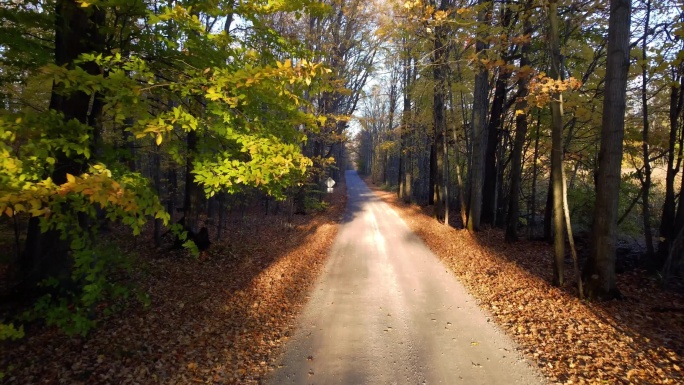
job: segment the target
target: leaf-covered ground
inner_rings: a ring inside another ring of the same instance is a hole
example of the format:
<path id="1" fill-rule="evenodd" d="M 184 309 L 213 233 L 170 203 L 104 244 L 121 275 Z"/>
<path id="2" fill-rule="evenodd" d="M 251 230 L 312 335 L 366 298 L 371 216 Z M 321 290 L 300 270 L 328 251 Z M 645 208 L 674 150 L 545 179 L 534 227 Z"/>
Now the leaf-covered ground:
<path id="1" fill-rule="evenodd" d="M 157 251 L 140 244 L 133 245 L 147 262 L 145 268 L 137 273 L 138 284 L 150 294 L 152 304 L 146 308 L 136 306 L 109 318 L 86 338 L 67 337 L 52 329 L 43 329 L 24 340 L 0 345 L 0 371 L 7 375 L 0 382 L 12 384 L 256 384 L 275 364 L 276 353 L 292 332 L 295 318 L 306 299 L 307 292 L 322 269 L 342 216 L 346 201 L 345 186 L 338 184 L 333 194 L 327 194 L 324 199 L 332 205 L 323 213 L 303 216 L 295 215 L 291 225 L 287 224 L 284 217 L 254 213 L 231 224 L 222 242 L 213 244 L 205 258 L 198 260 L 183 255 L 159 256 Z"/>
<path id="2" fill-rule="evenodd" d="M 557 288 L 551 285 L 551 248 L 547 243 L 522 241 L 512 245 L 503 243 L 503 232 L 496 230 L 484 231 L 473 236 L 466 231 L 444 226 L 431 218 L 431 207 L 423 208 L 401 204 L 394 194 L 374 188 L 375 192 L 395 209 L 405 221 L 447 265 L 503 329 L 517 341 L 525 355 L 534 361 L 552 383 L 571 384 L 684 384 L 684 298 L 680 295 L 660 289 L 656 281 L 642 271 L 636 270 L 618 276 L 618 285 L 627 300 L 596 303 L 580 301 L 574 288 L 575 277 L 570 274 L 567 287 Z M 572 270 L 569 263 L 565 271 Z"/>

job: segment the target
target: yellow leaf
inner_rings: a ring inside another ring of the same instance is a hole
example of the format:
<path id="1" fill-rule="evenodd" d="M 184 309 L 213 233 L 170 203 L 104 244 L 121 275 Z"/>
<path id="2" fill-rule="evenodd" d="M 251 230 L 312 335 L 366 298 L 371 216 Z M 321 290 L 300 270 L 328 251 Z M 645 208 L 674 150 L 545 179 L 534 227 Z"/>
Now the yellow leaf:
<path id="1" fill-rule="evenodd" d="M 311 83 L 311 79 L 310 77 L 306 77 L 305 79 L 305 83 L 308 85 L 312 84 Z"/>
<path id="2" fill-rule="evenodd" d="M 45 209 L 32 209 L 28 211 L 31 215 L 31 216 L 35 217 L 43 215 L 46 211 Z"/>
<path id="3" fill-rule="evenodd" d="M 75 183 L 75 177 L 72 175 L 68 173 L 66 174 L 67 182 L 70 183 Z"/>
<path id="4" fill-rule="evenodd" d="M 155 140 L 157 146 L 160 146 L 162 142 L 162 135 L 159 133 L 157 133 Z"/>

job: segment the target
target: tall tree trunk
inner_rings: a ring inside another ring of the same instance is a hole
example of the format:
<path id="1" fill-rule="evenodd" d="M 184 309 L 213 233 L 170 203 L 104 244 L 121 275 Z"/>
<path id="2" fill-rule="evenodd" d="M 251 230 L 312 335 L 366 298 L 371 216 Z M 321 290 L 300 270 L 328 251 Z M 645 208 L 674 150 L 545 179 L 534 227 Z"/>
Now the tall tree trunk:
<path id="1" fill-rule="evenodd" d="M 447 196 L 446 175 L 448 175 L 447 163 L 446 155 L 447 143 L 445 135 L 446 129 L 445 101 L 446 95 L 446 76 L 448 72 L 446 59 L 448 54 L 448 50 L 445 43 L 446 39 L 446 25 L 440 24 L 435 27 L 434 37 L 433 62 L 433 79 L 435 84 L 433 94 L 433 118 L 434 138 L 433 147 L 430 153 L 434 153 L 433 158 L 435 162 L 434 167 L 431 167 L 431 176 L 434 171 L 434 201 L 435 207 L 434 214 L 437 219 L 441 221 L 445 219 L 447 201 Z M 442 0 L 438 10 L 445 11 L 450 0 Z"/>
<path id="2" fill-rule="evenodd" d="M 191 131 L 187 133 L 187 151 L 185 173 L 184 215 L 185 219 L 185 227 L 192 232 L 198 232 L 198 226 L 202 189 L 194 180 L 193 165 L 198 143 L 197 131 Z"/>
<path id="3" fill-rule="evenodd" d="M 503 108 L 506 97 L 507 80 L 510 76 L 501 73 L 497 78 L 489 123 L 488 128 L 486 151 L 484 166 L 484 175 L 481 217 L 481 224 L 494 225 L 496 214 L 497 167 L 497 163 L 502 160 L 497 158 L 497 150 L 502 121 Z"/>
<path id="4" fill-rule="evenodd" d="M 408 154 L 409 150 L 408 146 L 409 126 L 411 110 L 410 94 L 409 89 L 409 84 L 411 80 L 410 53 L 410 49 L 407 54 L 407 58 L 404 60 L 404 64 L 402 72 L 403 84 L 403 105 L 399 138 L 399 147 L 398 198 L 401 199 L 406 200 L 407 193 L 406 180 L 406 173 Z"/>
<path id="5" fill-rule="evenodd" d="M 667 155 L 668 160 L 665 187 L 665 200 L 663 206 L 659 231 L 661 239 L 659 243 L 656 263 L 658 267 L 662 266 L 669 254 L 671 242 L 677 234 L 674 230 L 674 225 L 676 205 L 675 187 L 674 186 L 676 175 L 679 169 L 679 162 L 675 165 L 677 137 L 680 130 L 680 120 L 684 103 L 684 93 L 681 88 L 684 87 L 684 76 L 682 76 L 682 69 L 681 64 L 673 71 L 677 82 L 670 87 L 669 120 L 670 124 L 669 141 Z"/>
<path id="6" fill-rule="evenodd" d="M 483 187 L 485 154 L 488 134 L 486 128 L 486 116 L 488 109 L 488 71 L 484 66 L 478 65 L 475 77 L 472 118 L 473 132 L 473 144 L 472 163 L 470 175 L 470 190 L 467 228 L 470 232 L 479 230 L 481 221 L 482 201 L 482 191 Z M 489 23 L 489 7 L 491 2 L 487 0 L 478 0 L 478 13 L 477 20 L 479 25 L 476 46 L 476 54 L 481 56 L 488 46 L 485 40 L 487 35 L 484 25 Z"/>
<path id="7" fill-rule="evenodd" d="M 648 259 L 651 260 L 654 255 L 654 247 L 650 216 L 650 202 L 649 198 L 651 185 L 651 169 L 649 152 L 649 118 L 647 88 L 648 84 L 647 45 L 647 41 L 649 34 L 649 29 L 651 9 L 651 0 L 646 1 L 646 12 L 644 24 L 644 32 L 642 38 L 642 88 L 641 86 L 643 128 L 642 141 L 642 151 L 644 167 L 642 182 L 642 218 Z"/>
<path id="8" fill-rule="evenodd" d="M 54 52 L 56 65 L 74 69 L 77 65 L 89 74 L 96 75 L 101 73 L 99 66 L 92 61 L 75 65 L 74 61 L 82 54 L 104 52 L 104 38 L 99 31 L 105 19 L 104 11 L 94 6 L 86 9 L 73 0 L 57 0 L 55 6 L 55 41 Z M 52 230 L 42 233 L 40 227 L 40 218 L 32 217 L 29 221 L 25 248 L 21 264 L 21 268 L 25 284 L 30 285 L 49 275 L 61 273 L 68 263 L 69 240 L 61 239 L 61 231 Z M 75 120 L 82 124 L 91 124 L 98 118 L 92 116 L 91 103 L 91 96 L 81 91 L 64 94 L 59 85 L 53 84 L 49 108 L 62 114 L 65 122 Z M 81 175 L 86 169 L 85 157 L 61 153 L 57 155 L 51 178 L 54 183 L 59 184 L 66 183 L 66 174 Z M 60 132 L 50 132 L 46 135 L 60 138 Z"/>
<path id="9" fill-rule="evenodd" d="M 428 187 L 428 205 L 435 205 L 439 199 L 438 197 L 439 189 L 437 185 L 438 172 L 437 159 L 437 154 L 435 142 L 436 139 L 432 138 L 430 142 L 429 148 L 430 148 L 429 154 L 428 165 L 429 174 Z"/>
<path id="10" fill-rule="evenodd" d="M 162 191 L 161 182 L 161 155 L 158 148 L 155 148 L 153 156 L 153 178 L 154 186 L 157 196 L 161 196 Z M 163 221 L 157 217 L 154 221 L 154 242 L 157 247 L 161 246 L 162 239 L 161 238 Z"/>
<path id="11" fill-rule="evenodd" d="M 498 71 L 488 128 L 488 136 L 485 160 L 485 166 L 482 203 L 481 224 L 495 225 L 497 213 L 497 189 L 501 186 L 498 186 L 498 171 L 500 164 L 503 160 L 497 156 L 500 153 L 497 148 L 499 144 L 507 95 L 507 85 L 512 73 L 504 68 L 508 63 L 508 48 L 502 48 L 499 53 L 505 63 Z M 504 31 L 508 31 L 512 18 L 512 12 L 510 6 L 510 0 L 506 0 L 503 5 L 501 23 L 501 27 Z"/>
<path id="12" fill-rule="evenodd" d="M 529 92 L 528 84 L 529 80 L 527 76 L 523 76 L 518 81 L 518 91 L 515 109 L 516 129 L 511 157 L 510 187 L 506 225 L 505 241 L 510 243 L 518 240 L 518 235 L 517 231 L 519 220 L 519 206 L 522 172 L 522 154 L 527 132 L 528 124 L 527 103 L 526 98 Z M 528 1 L 525 6 L 523 25 L 523 34 L 527 35 L 533 32 L 530 20 L 531 14 L 531 1 Z M 528 40 L 522 45 L 521 52 L 520 67 L 523 68 L 530 65 L 529 55 L 530 51 L 530 44 Z"/>
<path id="13" fill-rule="evenodd" d="M 460 213 L 460 218 L 462 225 L 465 225 L 467 221 L 467 215 L 465 205 L 464 187 L 462 177 L 462 173 L 460 165 L 461 163 L 458 147 L 458 137 L 456 127 L 453 127 L 453 139 L 455 144 L 454 149 L 454 164 L 456 180 L 456 185 L 457 193 L 456 197 Z M 457 122 L 456 113 L 456 108 L 454 102 L 451 80 L 449 80 L 449 102 L 452 118 L 452 122 Z"/>
<path id="14" fill-rule="evenodd" d="M 617 234 L 617 222 L 624 130 L 624 118 L 626 106 L 626 91 L 627 77 L 630 63 L 629 50 L 631 9 L 631 0 L 610 0 L 610 9 L 608 39 L 608 50 L 604 98 L 596 198 L 591 243 L 591 253 L 587 261 L 584 274 L 587 279 L 587 294 L 589 298 L 609 299 L 621 296 L 616 285 L 615 268 L 615 246 Z"/>
<path id="15" fill-rule="evenodd" d="M 529 219 L 528 238 L 533 239 L 536 231 L 536 212 L 537 208 L 536 204 L 537 184 L 538 168 L 537 164 L 539 155 L 539 147 L 540 125 L 541 127 L 540 120 L 541 115 L 538 111 L 537 117 L 535 139 L 535 145 L 532 163 L 532 182 L 529 206 Z"/>
<path id="16" fill-rule="evenodd" d="M 562 286 L 564 282 L 564 273 L 563 264 L 565 248 L 563 201 L 563 181 L 562 177 L 563 155 L 562 133 L 563 129 L 562 114 L 562 94 L 554 93 L 551 100 L 552 126 L 552 151 L 551 158 L 553 201 L 554 262 L 553 267 L 553 285 Z M 557 0 L 550 0 L 549 5 L 549 35 L 551 63 L 549 75 L 553 80 L 561 80 L 562 67 L 561 69 L 561 60 Z"/>
<path id="17" fill-rule="evenodd" d="M 414 160 L 412 148 L 415 144 L 415 133 L 410 129 L 408 133 L 408 145 L 407 145 L 405 158 L 406 160 L 405 164 L 404 179 L 404 192 L 403 201 L 406 203 L 410 203 L 413 198 L 413 182 Z"/>

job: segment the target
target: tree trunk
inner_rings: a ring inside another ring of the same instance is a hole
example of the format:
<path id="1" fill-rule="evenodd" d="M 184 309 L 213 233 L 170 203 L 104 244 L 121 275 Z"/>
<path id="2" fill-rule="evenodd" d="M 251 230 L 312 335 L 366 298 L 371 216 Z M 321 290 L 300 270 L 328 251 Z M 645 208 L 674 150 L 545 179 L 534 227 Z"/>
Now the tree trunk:
<path id="1" fill-rule="evenodd" d="M 161 196 L 162 189 L 161 184 L 161 155 L 158 148 L 155 148 L 153 156 L 153 178 L 154 186 L 157 196 Z M 154 242 L 157 247 L 161 246 L 162 240 L 161 238 L 163 221 L 157 217 L 154 221 Z"/>
<path id="2" fill-rule="evenodd" d="M 585 267 L 585 276 L 587 280 L 587 294 L 588 298 L 609 299 L 621 296 L 616 286 L 615 267 L 615 246 L 617 234 L 617 220 L 624 131 L 624 120 L 626 105 L 626 84 L 630 62 L 629 51 L 631 7 L 631 0 L 610 0 L 610 9 L 608 39 L 608 56 L 607 61 L 600 149 L 596 197 L 593 226 L 591 237 L 591 253 Z"/>
<path id="3" fill-rule="evenodd" d="M 527 132 L 528 125 L 527 104 L 526 98 L 529 92 L 528 85 L 529 77 L 523 76 L 518 81 L 518 91 L 515 109 L 515 117 L 516 129 L 511 157 L 511 166 L 510 177 L 511 183 L 510 187 L 506 225 L 505 241 L 511 243 L 518 240 L 518 235 L 517 231 L 519 220 L 519 206 L 522 172 L 522 154 Z M 531 14 L 531 1 L 528 1 L 525 7 L 523 25 L 523 34 L 529 34 L 533 32 L 530 20 Z M 530 65 L 529 55 L 530 51 L 530 43 L 528 41 L 522 44 L 521 52 L 520 67 L 523 68 Z"/>
<path id="4" fill-rule="evenodd" d="M 433 62 L 433 79 L 435 84 L 433 94 L 433 117 L 434 139 L 433 146 L 431 150 L 435 162 L 434 167 L 431 167 L 431 175 L 434 171 L 434 202 L 435 206 L 434 215 L 438 220 L 443 221 L 446 215 L 447 199 L 448 201 L 446 181 L 448 173 L 446 152 L 447 146 L 445 134 L 446 130 L 446 116 L 445 111 L 446 85 L 447 66 L 446 59 L 448 55 L 448 50 L 445 44 L 446 38 L 446 25 L 439 24 L 435 28 L 434 39 Z M 443 11 L 447 8 L 449 0 L 442 0 L 439 9 Z"/>
<path id="5" fill-rule="evenodd" d="M 675 165 L 677 137 L 680 130 L 680 118 L 684 104 L 684 92 L 681 91 L 684 86 L 684 77 L 681 73 L 681 64 L 676 76 L 678 76 L 677 83 L 671 86 L 669 119 L 670 123 L 669 142 L 667 154 L 668 159 L 666 180 L 665 185 L 665 201 L 664 201 L 659 232 L 661 239 L 659 243 L 656 263 L 658 267 L 661 267 L 669 254 L 669 250 L 672 240 L 676 234 L 673 230 L 673 227 L 675 218 L 676 202 L 674 183 L 679 168 L 679 164 Z"/>
<path id="6" fill-rule="evenodd" d="M 105 13 L 99 7 L 91 7 L 87 10 L 73 0 L 58 0 L 55 5 L 55 64 L 73 70 L 76 66 L 73 62 L 83 53 L 102 52 L 104 48 L 104 39 L 99 30 L 105 19 Z M 57 230 L 52 230 L 42 233 L 40 227 L 40 218 L 32 217 L 29 221 L 25 248 L 21 264 L 21 268 L 25 283 L 29 286 L 50 275 L 63 273 L 68 263 L 69 240 L 61 239 L 61 233 Z M 49 108 L 63 114 L 65 122 L 76 120 L 82 124 L 91 124 L 98 118 L 92 116 L 90 108 L 91 96 L 81 91 L 65 94 L 60 91 L 61 86 L 53 84 Z M 58 185 L 65 183 L 67 174 L 80 175 L 86 170 L 85 156 L 67 155 L 63 153 L 57 155 L 54 170 L 51 175 L 52 181 Z M 93 75 L 102 73 L 99 67 L 94 61 L 77 64 L 86 72 Z M 61 132 L 48 132 L 48 136 L 59 138 Z"/>
<path id="7" fill-rule="evenodd" d="M 462 173 L 460 165 L 460 159 L 458 147 L 458 139 L 456 127 L 454 127 L 452 132 L 455 146 L 454 147 L 454 166 L 455 170 L 457 194 L 456 196 L 460 215 L 459 215 L 462 225 L 465 225 L 467 221 L 467 216 L 465 208 L 464 185 L 463 187 Z M 452 122 L 456 123 L 456 109 L 453 96 L 451 80 L 449 80 L 449 100 L 450 110 L 452 117 Z M 447 160 L 448 158 L 448 150 L 447 152 Z M 447 214 L 448 216 L 448 209 Z"/>
<path id="8" fill-rule="evenodd" d="M 563 129 L 562 114 L 562 94 L 554 93 L 551 100 L 552 130 L 552 137 L 551 172 L 552 182 L 554 250 L 553 279 L 553 285 L 562 286 L 564 282 L 564 273 L 563 264 L 565 247 L 563 203 L 563 181 L 562 177 L 563 155 L 562 133 Z M 553 80 L 561 80 L 561 61 L 557 0 L 550 0 L 549 5 L 549 35 L 551 63 L 549 75 Z"/>
<path id="9" fill-rule="evenodd" d="M 536 198 L 538 169 L 537 165 L 539 154 L 540 118 L 540 114 L 538 111 L 537 118 L 535 140 L 535 145 L 532 163 L 532 182 L 529 207 L 529 219 L 528 238 L 533 239 L 536 231 Z"/>
<path id="10" fill-rule="evenodd" d="M 407 145 L 409 132 L 409 125 L 411 110 L 409 83 L 411 79 L 410 74 L 411 69 L 410 64 L 410 57 L 404 60 L 404 66 L 402 75 L 403 79 L 403 105 L 401 121 L 401 126 L 399 136 L 399 161 L 398 184 L 398 198 L 401 199 L 406 200 L 407 191 L 406 184 L 406 164 L 409 150 Z M 410 50 L 408 54 L 410 56 Z"/>
<path id="11" fill-rule="evenodd" d="M 654 255 L 654 247 L 650 216 L 650 202 L 649 198 L 651 185 L 651 172 L 649 144 L 649 116 L 647 91 L 648 81 L 647 58 L 647 41 L 649 34 L 649 28 L 651 8 L 651 0 L 646 1 L 646 12 L 644 24 L 644 32 L 642 38 L 642 88 L 641 86 L 643 128 L 642 139 L 642 152 L 644 164 L 642 194 L 642 218 L 644 229 L 644 234 L 647 251 L 647 257 L 650 261 Z"/>
<path id="12" fill-rule="evenodd" d="M 500 164 L 503 160 L 497 156 L 500 152 L 497 147 L 500 141 L 500 134 L 502 130 L 503 118 L 507 94 L 508 81 L 511 75 L 510 71 L 505 70 L 505 67 L 508 63 L 507 53 L 507 48 L 503 48 L 498 54 L 504 59 L 504 64 L 498 71 L 488 128 L 488 136 L 485 160 L 485 167 L 482 202 L 481 224 L 495 225 L 497 214 L 497 200 L 498 180 Z M 510 8 L 510 0 L 506 0 L 503 5 L 501 27 L 504 31 L 508 31 L 512 18 L 512 12 Z"/>
<path id="13" fill-rule="evenodd" d="M 194 180 L 194 174 L 192 174 L 194 158 L 197 150 L 198 141 L 197 132 L 195 131 L 189 131 L 187 134 L 187 149 L 185 173 L 184 215 L 186 229 L 195 232 L 199 232 L 198 224 L 200 208 L 202 189 Z"/>
<path id="14" fill-rule="evenodd" d="M 482 193 L 484 178 L 484 170 L 485 154 L 488 134 L 486 128 L 486 116 L 488 109 L 488 84 L 489 76 L 488 71 L 483 65 L 478 65 L 475 80 L 473 99 L 473 108 L 471 121 L 473 126 L 473 144 L 472 163 L 470 175 L 470 190 L 467 228 L 470 232 L 479 230 L 481 221 L 482 201 Z M 479 24 L 488 24 L 489 20 L 489 9 L 490 2 L 486 0 L 478 0 L 479 9 L 477 19 Z M 485 41 L 487 34 L 486 30 L 483 25 L 479 27 L 480 32 L 477 34 L 476 53 L 479 57 L 485 51 L 488 45 Z"/>
<path id="15" fill-rule="evenodd" d="M 429 169 L 428 192 L 428 205 L 435 205 L 439 199 L 438 197 L 439 189 L 437 185 L 438 171 L 437 158 L 437 154 L 435 142 L 435 139 L 432 139 L 429 147 L 430 147 L 428 164 L 429 164 L 428 171 Z"/>
<path id="16" fill-rule="evenodd" d="M 516 130 L 512 154 L 511 165 L 511 180 L 507 218 L 506 225 L 505 241 L 510 243 L 518 240 L 518 235 L 517 231 L 520 213 L 519 205 L 522 173 L 522 152 L 526 138 L 527 128 L 527 113 L 522 113 L 518 115 L 518 111 L 524 111 L 526 107 L 525 95 L 527 94 L 527 82 L 525 79 L 524 84 L 519 84 L 521 99 L 516 105 Z"/>

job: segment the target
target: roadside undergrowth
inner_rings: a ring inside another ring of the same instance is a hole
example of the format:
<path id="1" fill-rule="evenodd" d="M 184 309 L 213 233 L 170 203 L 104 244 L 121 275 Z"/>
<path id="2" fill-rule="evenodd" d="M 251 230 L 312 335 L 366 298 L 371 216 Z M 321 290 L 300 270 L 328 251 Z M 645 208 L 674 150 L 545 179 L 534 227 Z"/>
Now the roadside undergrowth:
<path id="1" fill-rule="evenodd" d="M 151 302 L 148 307 L 134 306 L 101 322 L 97 328 L 86 337 L 67 337 L 54 328 L 41 328 L 25 339 L 1 344 L 0 367 L 5 373 L 4 384 L 258 384 L 268 371 L 275 367 L 276 356 L 293 331 L 295 320 L 306 300 L 309 290 L 322 270 L 344 212 L 346 201 L 346 186 L 339 182 L 334 193 L 324 196 L 329 207 L 323 212 L 303 216 L 295 215 L 291 223 L 287 223 L 285 215 L 266 215 L 262 212 L 251 213 L 230 223 L 222 240 L 214 243 L 203 259 L 194 259 L 185 252 L 172 252 L 123 239 L 130 251 L 134 250 L 147 261 L 145 267 L 137 270 L 133 278 L 138 286 L 149 294 Z"/>

